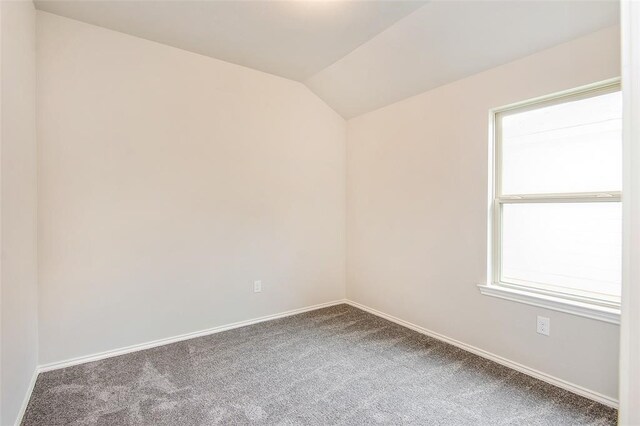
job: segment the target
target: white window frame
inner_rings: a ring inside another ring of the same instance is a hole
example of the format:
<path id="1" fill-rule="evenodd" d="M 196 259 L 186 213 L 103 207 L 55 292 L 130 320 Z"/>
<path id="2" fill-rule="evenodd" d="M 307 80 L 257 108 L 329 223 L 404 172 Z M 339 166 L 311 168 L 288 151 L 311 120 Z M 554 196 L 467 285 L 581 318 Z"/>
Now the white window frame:
<path id="1" fill-rule="evenodd" d="M 506 204 L 524 203 L 591 202 L 621 202 L 621 192 L 594 192 L 551 194 L 520 194 L 501 195 L 501 151 L 502 145 L 500 128 L 501 116 L 516 112 L 520 112 L 563 103 L 572 100 L 583 99 L 620 90 L 620 79 L 616 78 L 566 91 L 509 105 L 491 110 L 489 116 L 490 123 L 489 130 L 490 145 L 489 160 L 489 203 L 487 283 L 479 286 L 482 294 L 582 316 L 618 324 L 620 316 L 620 301 L 613 298 L 596 298 L 588 294 L 562 293 L 556 290 L 530 286 L 525 284 L 507 283 L 501 281 L 502 207 Z"/>

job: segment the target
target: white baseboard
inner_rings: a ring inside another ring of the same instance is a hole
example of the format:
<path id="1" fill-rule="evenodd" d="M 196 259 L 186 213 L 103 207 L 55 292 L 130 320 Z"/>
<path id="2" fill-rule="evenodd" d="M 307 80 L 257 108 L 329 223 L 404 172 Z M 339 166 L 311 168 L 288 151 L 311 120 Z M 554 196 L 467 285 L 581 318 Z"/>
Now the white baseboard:
<path id="1" fill-rule="evenodd" d="M 54 370 L 121 355 L 220 332 L 302 313 L 345 303 L 418 332 L 450 344 L 472 353 L 561 388 L 614 408 L 618 408 L 618 401 L 612 398 L 539 371 L 478 348 L 456 340 L 358 303 L 347 299 L 342 299 L 257 318 L 224 325 L 203 330 L 117 349 L 57 362 L 41 365 L 35 371 L 30 386 L 19 415 L 17 425 L 19 425 L 26 410 L 37 376 L 41 372 Z"/>
<path id="2" fill-rule="evenodd" d="M 369 307 L 347 299 L 346 303 L 350 305 L 400 325 L 450 344 L 459 348 L 495 362 L 502 365 L 530 376 L 571 392 L 613 408 L 618 408 L 618 400 L 599 393 L 542 372 L 486 351 L 440 334 Z"/>
<path id="3" fill-rule="evenodd" d="M 39 373 L 49 371 L 55 370 L 86 363 L 130 353 L 198 337 L 204 336 L 242 327 L 263 322 L 291 316 L 302 313 L 332 306 L 347 303 L 346 299 L 341 299 L 335 301 L 323 303 L 247 320 L 228 324 L 203 330 L 183 334 L 171 337 L 102 352 L 90 355 L 78 357 L 62 361 L 45 364 L 37 366 L 35 370 L 16 421 L 16 426 L 19 426 L 24 416 L 36 382 Z"/>
<path id="4" fill-rule="evenodd" d="M 34 389 L 35 385 L 39 372 L 39 368 L 37 366 L 34 370 L 32 377 L 23 400 L 23 402 L 19 412 L 17 416 L 15 426 L 19 426 L 22 421 L 32 394 Z"/>
<path id="5" fill-rule="evenodd" d="M 310 311 L 328 307 L 348 302 L 343 299 L 335 301 L 314 305 L 279 313 L 233 323 L 219 326 L 207 329 L 152 341 L 89 355 L 74 358 L 62 361 L 39 365 L 38 372 L 44 372 L 68 367 L 104 359 L 160 346 L 199 337 L 213 334 L 258 323 L 286 317 Z"/>

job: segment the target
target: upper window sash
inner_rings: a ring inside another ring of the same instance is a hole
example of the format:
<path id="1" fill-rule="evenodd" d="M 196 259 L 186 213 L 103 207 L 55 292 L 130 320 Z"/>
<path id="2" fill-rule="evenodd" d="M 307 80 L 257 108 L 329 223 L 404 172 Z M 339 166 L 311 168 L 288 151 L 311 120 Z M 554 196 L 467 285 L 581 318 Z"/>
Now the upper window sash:
<path id="1" fill-rule="evenodd" d="M 493 198 L 502 202 L 519 202 L 514 200 L 539 200 L 555 198 L 556 200 L 565 199 L 569 201 L 576 201 L 587 198 L 591 201 L 604 201 L 603 198 L 609 198 L 609 201 L 620 201 L 621 191 L 606 191 L 575 193 L 554 192 L 547 194 L 503 194 L 503 162 L 502 153 L 503 149 L 502 138 L 503 134 L 502 127 L 502 119 L 511 115 L 561 104 L 591 98 L 597 96 L 620 91 L 620 79 L 616 78 L 583 87 L 579 89 L 573 89 L 513 104 L 492 110 L 491 115 L 492 120 L 491 137 L 493 145 L 492 156 L 493 171 L 492 182 Z"/>

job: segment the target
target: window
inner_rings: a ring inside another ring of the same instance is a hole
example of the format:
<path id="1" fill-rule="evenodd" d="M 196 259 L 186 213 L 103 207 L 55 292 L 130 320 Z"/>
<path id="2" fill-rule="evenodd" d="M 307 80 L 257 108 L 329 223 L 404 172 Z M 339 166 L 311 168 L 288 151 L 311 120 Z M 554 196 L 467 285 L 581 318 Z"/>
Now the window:
<path id="1" fill-rule="evenodd" d="M 500 109 L 493 112 L 493 173 L 491 257 L 491 285 L 484 286 L 484 293 L 616 322 L 620 304 L 622 219 L 621 200 L 622 162 L 622 104 L 620 88 L 617 82 L 610 82 Z"/>

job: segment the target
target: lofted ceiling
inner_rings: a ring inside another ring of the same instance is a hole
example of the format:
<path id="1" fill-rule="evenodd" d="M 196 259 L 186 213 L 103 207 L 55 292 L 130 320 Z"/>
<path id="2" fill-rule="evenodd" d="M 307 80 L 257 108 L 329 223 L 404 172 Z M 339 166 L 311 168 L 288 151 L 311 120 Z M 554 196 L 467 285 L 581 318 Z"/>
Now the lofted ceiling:
<path id="1" fill-rule="evenodd" d="M 365 1 L 281 0 L 275 1 L 249 0 L 35 0 L 38 9 L 107 28 L 295 80 L 301 81 L 322 70 L 397 21 L 423 5 L 425 1 Z"/>
<path id="2" fill-rule="evenodd" d="M 618 2 L 557 0 L 553 1 L 434 1 L 414 12 L 330 66 L 305 81 L 308 86 L 344 117 L 350 118 L 433 88 L 497 66 L 618 23 Z"/>
<path id="3" fill-rule="evenodd" d="M 302 82 L 345 118 L 350 118 L 435 87 L 496 66 L 618 23 L 618 2 L 614 0 L 531 0 L 527 1 L 511 0 L 483 1 L 473 0 L 374 0 L 364 1 L 342 0 L 214 0 L 204 1 L 174 0 L 168 1 L 146 0 L 40 0 L 35 2 L 38 9 L 234 63 Z"/>

